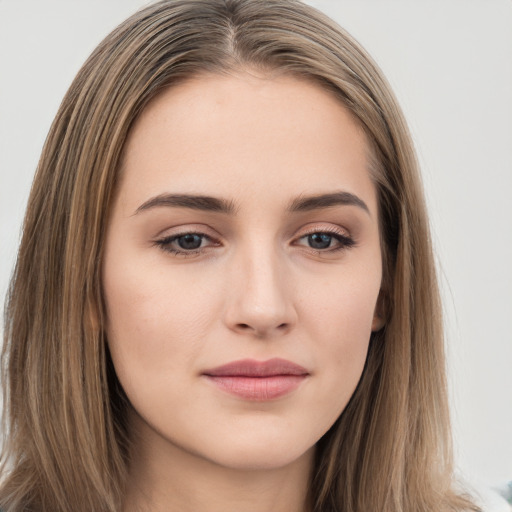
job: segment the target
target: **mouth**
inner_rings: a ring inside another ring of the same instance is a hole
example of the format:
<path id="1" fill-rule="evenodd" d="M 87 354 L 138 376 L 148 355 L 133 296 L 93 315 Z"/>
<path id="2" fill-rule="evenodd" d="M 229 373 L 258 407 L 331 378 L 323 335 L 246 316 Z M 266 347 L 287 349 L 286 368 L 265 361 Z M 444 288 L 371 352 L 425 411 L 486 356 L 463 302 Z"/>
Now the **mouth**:
<path id="1" fill-rule="evenodd" d="M 255 401 L 268 401 L 282 397 L 294 391 L 310 374 L 304 367 L 283 359 L 276 358 L 265 361 L 259 361 L 248 359 L 235 361 L 219 367 L 207 370 L 201 374 L 222 391 L 246 400 Z"/>

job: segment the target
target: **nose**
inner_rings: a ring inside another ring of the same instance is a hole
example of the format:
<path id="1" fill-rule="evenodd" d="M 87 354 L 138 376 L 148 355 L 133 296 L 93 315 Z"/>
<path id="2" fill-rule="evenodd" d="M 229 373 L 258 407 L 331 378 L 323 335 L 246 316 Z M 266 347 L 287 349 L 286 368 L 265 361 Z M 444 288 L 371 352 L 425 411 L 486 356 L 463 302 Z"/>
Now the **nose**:
<path id="1" fill-rule="evenodd" d="M 229 298 L 226 313 L 225 320 L 229 328 L 237 333 L 251 335 L 258 338 L 268 338 L 289 332 L 298 319 L 292 298 L 293 292 L 293 282 L 287 271 L 286 266 L 275 252 L 259 249 L 251 251 L 247 251 L 237 257 L 229 272 L 228 294 Z"/>

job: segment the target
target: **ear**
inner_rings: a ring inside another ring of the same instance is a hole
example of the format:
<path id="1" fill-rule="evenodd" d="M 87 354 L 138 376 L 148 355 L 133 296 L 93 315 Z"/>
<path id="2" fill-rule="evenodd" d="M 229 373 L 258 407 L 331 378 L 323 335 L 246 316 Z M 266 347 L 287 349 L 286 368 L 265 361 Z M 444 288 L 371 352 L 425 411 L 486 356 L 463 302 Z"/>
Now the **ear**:
<path id="1" fill-rule="evenodd" d="M 385 323 L 385 309 L 384 303 L 385 305 L 385 299 L 383 290 L 381 289 L 378 296 L 373 316 L 371 328 L 372 332 L 378 331 L 384 327 Z"/>

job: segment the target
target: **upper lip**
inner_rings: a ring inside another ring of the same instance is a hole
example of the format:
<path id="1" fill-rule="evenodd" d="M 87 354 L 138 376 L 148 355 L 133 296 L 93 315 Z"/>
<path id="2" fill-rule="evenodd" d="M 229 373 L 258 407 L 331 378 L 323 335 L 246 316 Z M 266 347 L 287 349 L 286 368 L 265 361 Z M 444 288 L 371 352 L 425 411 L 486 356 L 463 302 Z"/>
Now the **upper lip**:
<path id="1" fill-rule="evenodd" d="M 291 375 L 295 376 L 308 375 L 309 373 L 305 368 L 297 364 L 287 360 L 279 358 L 275 358 L 265 361 L 260 361 L 249 359 L 234 361 L 218 367 L 204 371 L 203 374 L 207 376 L 212 376 L 219 377 L 223 376 L 228 377 L 238 376 L 253 377 L 268 377 L 282 375 Z"/>

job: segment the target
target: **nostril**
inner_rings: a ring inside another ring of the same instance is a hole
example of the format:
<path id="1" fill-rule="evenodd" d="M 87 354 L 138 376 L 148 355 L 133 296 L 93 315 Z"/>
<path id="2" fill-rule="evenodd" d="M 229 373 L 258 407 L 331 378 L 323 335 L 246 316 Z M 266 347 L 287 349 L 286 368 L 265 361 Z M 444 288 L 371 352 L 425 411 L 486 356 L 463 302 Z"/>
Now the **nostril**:
<path id="1" fill-rule="evenodd" d="M 263 333 L 267 333 L 271 331 L 272 329 L 263 328 L 263 327 L 260 329 L 256 327 L 251 326 L 250 324 L 244 323 L 238 323 L 237 325 L 236 323 L 236 328 L 241 331 L 253 331 L 261 336 Z M 286 331 L 289 327 L 289 323 L 281 323 L 275 327 L 276 331 Z"/>

